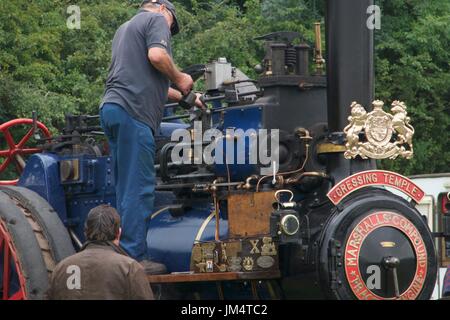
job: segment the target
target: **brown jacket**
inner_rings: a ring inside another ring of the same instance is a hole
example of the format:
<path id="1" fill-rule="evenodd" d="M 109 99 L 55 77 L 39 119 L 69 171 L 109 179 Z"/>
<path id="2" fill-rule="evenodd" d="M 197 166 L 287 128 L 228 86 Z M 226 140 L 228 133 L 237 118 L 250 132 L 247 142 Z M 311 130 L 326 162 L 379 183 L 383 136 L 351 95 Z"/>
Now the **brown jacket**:
<path id="1" fill-rule="evenodd" d="M 144 300 L 153 299 L 153 294 L 145 274 L 143 267 L 136 261 L 129 257 L 121 253 L 121 249 L 112 244 L 106 244 L 90 243 L 82 251 L 61 261 L 56 267 L 51 276 L 47 297 L 53 300 Z"/>

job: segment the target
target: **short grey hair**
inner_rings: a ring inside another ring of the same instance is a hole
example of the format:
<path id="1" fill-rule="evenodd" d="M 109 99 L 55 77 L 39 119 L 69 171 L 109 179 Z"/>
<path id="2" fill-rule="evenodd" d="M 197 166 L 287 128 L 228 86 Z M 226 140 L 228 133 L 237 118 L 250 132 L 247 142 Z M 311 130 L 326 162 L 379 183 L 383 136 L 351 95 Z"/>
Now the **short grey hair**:
<path id="1" fill-rule="evenodd" d="M 100 205 L 90 210 L 85 223 L 85 236 L 88 241 L 111 241 L 116 239 L 119 233 L 120 225 L 120 217 L 115 208 L 108 205 Z"/>
<path id="2" fill-rule="evenodd" d="M 153 2 L 146 0 L 141 3 L 141 8 L 158 8 L 161 4 Z"/>

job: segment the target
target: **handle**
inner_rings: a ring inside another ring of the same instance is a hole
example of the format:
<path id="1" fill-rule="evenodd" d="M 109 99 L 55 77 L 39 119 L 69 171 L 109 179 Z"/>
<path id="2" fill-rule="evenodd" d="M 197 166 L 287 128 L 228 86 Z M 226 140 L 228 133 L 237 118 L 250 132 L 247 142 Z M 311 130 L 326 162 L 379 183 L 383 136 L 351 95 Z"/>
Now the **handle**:
<path id="1" fill-rule="evenodd" d="M 189 109 L 195 106 L 195 102 L 197 98 L 197 95 L 192 91 L 191 90 L 188 94 L 183 96 L 179 103 L 180 106 L 185 109 Z"/>

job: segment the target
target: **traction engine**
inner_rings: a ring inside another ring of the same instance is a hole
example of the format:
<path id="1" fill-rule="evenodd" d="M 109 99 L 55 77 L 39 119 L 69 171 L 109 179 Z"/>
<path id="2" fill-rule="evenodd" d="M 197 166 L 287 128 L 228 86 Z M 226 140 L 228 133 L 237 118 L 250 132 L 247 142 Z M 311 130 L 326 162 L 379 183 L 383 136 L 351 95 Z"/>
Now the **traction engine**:
<path id="1" fill-rule="evenodd" d="M 413 154 L 412 138 L 414 133 L 404 102 L 394 101 L 388 109 L 381 101 L 373 100 L 373 31 L 366 27 L 368 0 L 327 1 L 326 32 L 326 70 L 321 48 L 320 24 L 316 25 L 316 46 L 310 46 L 295 32 L 277 32 L 255 39 L 265 43 L 265 58 L 255 69 L 259 74 L 258 80 L 251 80 L 223 57 L 206 65 L 196 65 L 186 70 L 196 79 L 204 77 L 206 89 L 204 100 L 210 107 L 205 110 L 191 109 L 180 114 L 177 104 L 167 104 L 164 120 L 156 135 L 157 149 L 156 166 L 158 181 L 156 188 L 155 209 L 148 217 L 147 251 L 152 260 L 166 264 L 169 274 L 147 276 L 156 294 L 160 299 L 298 299 L 302 298 L 353 299 L 429 299 L 436 283 L 437 265 L 434 240 L 425 220 L 415 206 L 424 196 L 423 191 L 410 180 L 396 173 L 376 169 L 375 159 L 403 157 L 410 158 Z M 112 163 L 97 116 L 67 116 L 62 135 L 52 137 L 44 125 L 35 119 L 19 119 L 0 125 L 0 131 L 8 148 L 0 151 L 0 173 L 13 164 L 21 175 L 17 181 L 2 181 L 0 189 L 0 293 L 4 299 L 42 299 L 48 286 L 48 277 L 57 262 L 78 250 L 84 240 L 84 221 L 90 209 L 102 203 L 115 205 L 114 174 Z M 17 124 L 26 134 L 16 142 L 11 133 Z M 26 146 L 31 137 L 38 141 L 38 147 Z M 390 192 L 391 187 L 405 194 L 403 198 Z"/>

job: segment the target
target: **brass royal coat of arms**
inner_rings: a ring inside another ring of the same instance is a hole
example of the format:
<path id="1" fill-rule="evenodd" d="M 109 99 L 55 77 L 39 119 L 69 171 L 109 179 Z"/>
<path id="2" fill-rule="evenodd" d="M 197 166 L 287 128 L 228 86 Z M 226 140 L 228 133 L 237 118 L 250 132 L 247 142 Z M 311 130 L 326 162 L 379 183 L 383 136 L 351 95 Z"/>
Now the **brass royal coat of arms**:
<path id="1" fill-rule="evenodd" d="M 359 156 L 364 159 L 372 158 L 375 159 L 394 159 L 400 156 L 410 160 L 413 154 L 413 147 L 412 140 L 414 133 L 414 129 L 409 123 L 411 119 L 407 116 L 406 105 L 402 102 L 398 101 L 394 101 L 391 106 L 391 110 L 392 114 L 388 113 L 383 110 L 384 102 L 377 100 L 372 103 L 373 107 L 373 111 L 367 113 L 364 107 L 354 101 L 351 105 L 351 115 L 348 119 L 350 123 L 344 129 L 347 140 L 344 158 L 351 159 Z"/>

